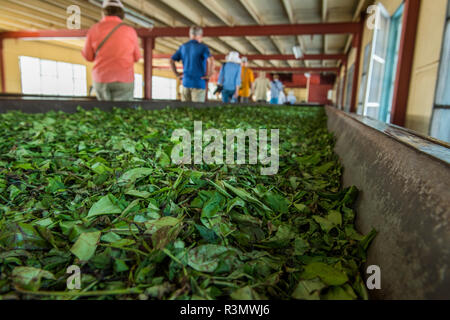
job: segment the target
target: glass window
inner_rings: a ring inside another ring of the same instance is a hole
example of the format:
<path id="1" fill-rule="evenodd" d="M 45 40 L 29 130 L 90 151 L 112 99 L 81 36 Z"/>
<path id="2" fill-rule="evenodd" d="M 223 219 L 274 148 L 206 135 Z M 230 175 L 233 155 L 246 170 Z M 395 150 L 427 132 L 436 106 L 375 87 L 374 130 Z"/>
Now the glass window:
<path id="1" fill-rule="evenodd" d="M 381 102 L 383 79 L 384 79 L 388 39 L 389 38 L 390 16 L 382 4 L 377 4 L 380 11 L 379 18 L 378 27 L 374 29 L 374 32 L 372 42 L 372 47 L 369 62 L 366 91 L 363 100 L 364 102 L 360 112 L 367 116 L 378 118 L 379 110 Z"/>
<path id="2" fill-rule="evenodd" d="M 353 65 L 348 69 L 347 78 L 347 83 L 345 105 L 344 109 L 346 112 L 350 112 L 351 106 L 351 100 L 353 83 L 354 73 L 354 65 Z"/>
<path id="3" fill-rule="evenodd" d="M 27 94 L 51 95 L 70 96 L 87 96 L 86 66 L 50 60 L 40 59 L 31 57 L 21 56 L 19 59 L 21 73 L 22 93 Z"/>
<path id="4" fill-rule="evenodd" d="M 176 79 L 166 78 L 165 77 L 153 76 L 152 79 L 152 95 L 153 99 L 170 100 L 176 100 L 176 87 L 177 89 Z"/>
<path id="5" fill-rule="evenodd" d="M 31 94 L 35 93 L 40 94 L 41 92 L 40 79 L 40 60 L 36 58 L 28 57 L 20 57 L 21 75 L 22 92 L 25 94 Z"/>
<path id="6" fill-rule="evenodd" d="M 437 105 L 445 105 L 450 106 L 450 20 L 448 20 L 446 26 L 445 38 L 443 44 L 443 49 L 440 64 L 439 78 L 437 91 L 436 102 Z"/>
<path id="7" fill-rule="evenodd" d="M 358 100 L 358 108 L 357 113 L 359 114 L 363 114 L 365 93 L 367 89 L 367 79 L 369 68 L 370 61 L 371 47 L 371 43 L 367 44 L 364 51 L 364 55 L 363 68 L 361 81 Z"/>
<path id="8" fill-rule="evenodd" d="M 448 7 L 448 12 L 443 43 L 437 87 L 433 115 L 430 132 L 430 135 L 443 141 L 450 143 L 450 1 Z"/>
<path id="9" fill-rule="evenodd" d="M 143 97 L 143 89 L 144 85 L 143 80 L 143 76 L 140 74 L 135 74 L 134 87 L 134 98 L 137 98 L 142 99 Z"/>

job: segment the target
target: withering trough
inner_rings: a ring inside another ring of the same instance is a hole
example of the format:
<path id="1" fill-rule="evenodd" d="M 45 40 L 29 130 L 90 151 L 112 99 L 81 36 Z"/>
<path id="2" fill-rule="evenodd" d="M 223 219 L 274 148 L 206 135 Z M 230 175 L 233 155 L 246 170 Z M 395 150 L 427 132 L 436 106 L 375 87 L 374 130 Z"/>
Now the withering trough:
<path id="1" fill-rule="evenodd" d="M 329 129 L 337 138 L 335 151 L 339 156 L 344 169 L 343 182 L 345 186 L 356 185 L 361 191 L 357 204 L 357 226 L 362 233 L 367 234 L 373 226 L 379 233 L 368 251 L 368 265 L 378 265 L 381 270 L 381 290 L 370 290 L 371 298 L 378 299 L 450 299 L 450 149 L 448 145 L 410 132 L 401 128 L 384 124 L 370 119 L 348 114 L 331 107 L 326 107 Z M 50 100 L 29 97 L 25 99 L 12 96 L 0 98 L 0 113 L 15 110 L 30 113 L 38 113 L 56 110 L 67 112 L 76 112 L 78 105 L 88 110 L 96 107 L 106 111 L 116 107 L 141 107 L 148 110 L 165 108 L 190 107 L 200 108 L 220 106 L 220 103 L 211 102 L 204 104 L 186 103 L 170 101 L 144 101 L 112 103 L 99 102 L 91 99 L 79 100 L 54 99 Z"/>

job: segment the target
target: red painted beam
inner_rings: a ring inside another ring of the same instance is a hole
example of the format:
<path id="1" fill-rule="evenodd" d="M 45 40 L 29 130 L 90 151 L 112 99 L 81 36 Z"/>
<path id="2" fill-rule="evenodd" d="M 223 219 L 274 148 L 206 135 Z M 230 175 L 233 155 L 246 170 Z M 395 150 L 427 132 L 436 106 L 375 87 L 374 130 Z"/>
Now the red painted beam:
<path id="1" fill-rule="evenodd" d="M 254 71 L 278 72 L 303 73 L 315 73 L 330 72 L 337 73 L 339 72 L 339 68 L 318 68 L 296 67 L 290 68 L 292 67 L 253 67 L 255 68 L 250 68 Z M 166 70 L 170 69 L 170 66 L 164 66 L 154 66 L 153 69 L 161 69 Z M 178 70 L 182 71 L 184 69 L 181 67 L 177 67 Z M 216 72 L 219 72 L 220 68 L 217 68 Z"/>
<path id="2" fill-rule="evenodd" d="M 356 49 L 356 57 L 354 65 L 354 70 L 352 88 L 351 101 L 350 108 L 350 112 L 355 113 L 357 110 L 357 94 L 359 75 L 360 65 L 362 46 L 362 38 L 364 30 L 365 18 L 365 12 L 363 12 L 360 19 L 359 26 L 359 31 L 356 35 L 355 33 L 354 37 L 353 45 Z"/>
<path id="3" fill-rule="evenodd" d="M 225 36 L 240 37 L 244 36 L 303 35 L 328 34 L 357 34 L 359 25 L 358 23 L 350 22 L 345 22 L 341 23 L 327 23 L 305 24 L 272 25 L 256 26 L 233 26 L 203 27 L 205 37 L 218 37 Z M 81 38 L 87 35 L 88 30 L 84 29 L 76 30 L 62 29 L 58 30 L 12 31 L 0 33 L 0 38 Z M 188 27 L 157 27 L 151 29 L 141 28 L 135 29 L 140 37 L 188 37 L 189 31 Z"/>
<path id="4" fill-rule="evenodd" d="M 4 58 L 3 51 L 3 39 L 0 39 L 0 75 L 1 87 L 1 91 L 2 93 L 6 93 L 5 72 Z"/>
<path id="5" fill-rule="evenodd" d="M 143 38 L 144 56 L 144 97 L 147 101 L 152 99 L 152 79 L 153 63 L 152 65 L 153 59 L 153 51 L 155 42 L 155 38 L 145 38 L 144 40 Z"/>
<path id="6" fill-rule="evenodd" d="M 73 30 L 69 29 L 63 29 L 59 30 L 41 30 L 31 31 L 33 30 L 14 31 L 0 32 L 0 39 L 13 38 L 31 39 L 40 38 L 46 38 L 50 39 L 61 38 L 82 38 L 86 37 L 88 30 L 86 29 Z"/>
<path id="7" fill-rule="evenodd" d="M 256 60 L 338 60 L 342 61 L 347 58 L 345 54 L 314 54 L 304 55 L 302 58 L 296 59 L 294 55 L 272 54 L 265 55 L 261 54 L 253 54 L 249 55 L 242 55 L 246 57 L 251 61 Z M 155 54 L 154 57 L 156 59 L 170 59 L 173 54 Z M 225 60 L 225 55 L 214 55 L 215 60 Z"/>
<path id="8" fill-rule="evenodd" d="M 404 11 L 400 47 L 398 57 L 398 63 L 395 82 L 393 100 L 391 115 L 391 123 L 401 126 L 405 125 L 411 77 L 411 71 L 413 63 L 414 53 L 419 16 L 420 4 L 420 0 L 405 0 Z"/>
<path id="9" fill-rule="evenodd" d="M 251 70 L 257 71 L 278 72 L 302 73 L 311 73 L 332 72 L 337 73 L 339 72 L 339 68 L 329 68 L 321 67 L 317 68 L 299 67 L 255 67 Z"/>
<path id="10" fill-rule="evenodd" d="M 234 37 L 251 36 L 261 36 L 304 35 L 327 34 L 354 34 L 358 32 L 358 23 L 348 22 L 342 23 L 327 23 L 305 24 L 271 25 L 230 26 L 204 27 L 203 29 L 205 37 L 213 37 L 230 36 Z M 189 27 L 159 27 L 161 28 L 146 29 L 142 29 L 140 36 L 171 37 L 187 37 L 189 32 Z"/>

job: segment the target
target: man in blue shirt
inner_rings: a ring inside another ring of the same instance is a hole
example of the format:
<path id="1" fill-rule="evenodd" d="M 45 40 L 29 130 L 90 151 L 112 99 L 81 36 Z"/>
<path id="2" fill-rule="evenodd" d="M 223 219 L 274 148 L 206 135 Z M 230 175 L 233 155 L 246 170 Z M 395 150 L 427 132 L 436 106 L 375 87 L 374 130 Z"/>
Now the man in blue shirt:
<path id="1" fill-rule="evenodd" d="M 206 96 L 206 81 L 211 77 L 214 70 L 214 61 L 209 49 L 206 45 L 202 43 L 203 31 L 201 27 L 191 27 L 189 35 L 191 40 L 181 45 L 177 52 L 172 57 L 170 62 L 172 70 L 178 79 L 182 78 L 183 82 L 183 88 L 182 101 L 205 102 Z M 182 61 L 183 65 L 183 74 L 178 73 L 175 64 L 178 61 Z"/>
<path id="2" fill-rule="evenodd" d="M 278 75 L 274 75 L 273 77 L 273 81 L 271 83 L 271 98 L 270 103 L 273 104 L 278 104 L 279 100 L 280 93 L 283 89 L 283 85 L 282 84 L 279 80 L 279 76 Z"/>
<path id="3" fill-rule="evenodd" d="M 226 63 L 221 68 L 218 80 L 218 84 L 223 86 L 222 95 L 222 100 L 224 103 L 235 102 L 238 96 L 241 83 L 241 60 L 238 52 L 232 51 L 227 55 L 226 59 Z"/>

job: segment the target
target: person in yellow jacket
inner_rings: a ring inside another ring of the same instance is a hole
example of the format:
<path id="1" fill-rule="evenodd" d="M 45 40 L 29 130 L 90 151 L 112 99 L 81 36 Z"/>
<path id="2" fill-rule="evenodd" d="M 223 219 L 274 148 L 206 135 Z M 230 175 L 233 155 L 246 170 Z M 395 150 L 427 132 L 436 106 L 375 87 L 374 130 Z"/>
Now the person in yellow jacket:
<path id="1" fill-rule="evenodd" d="M 252 85 L 254 81 L 254 76 L 253 72 L 248 66 L 248 58 L 244 57 L 240 60 L 242 60 L 241 81 L 241 86 L 239 92 L 239 102 L 243 103 L 247 103 L 250 101 L 250 97 L 252 93 L 251 91 Z"/>

